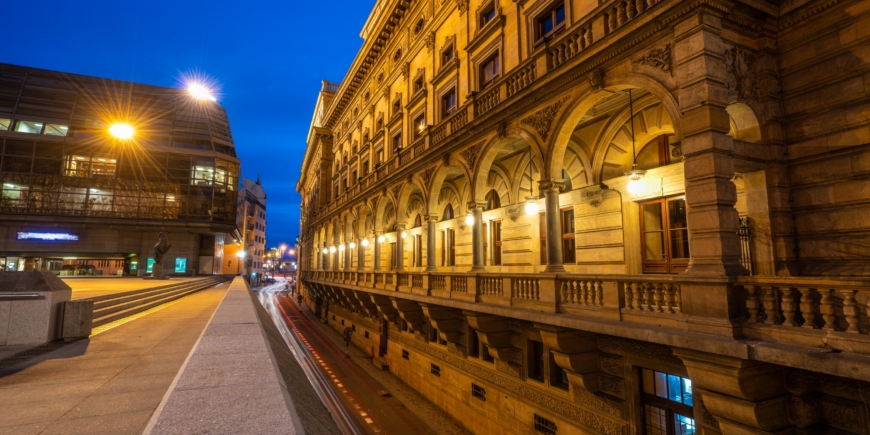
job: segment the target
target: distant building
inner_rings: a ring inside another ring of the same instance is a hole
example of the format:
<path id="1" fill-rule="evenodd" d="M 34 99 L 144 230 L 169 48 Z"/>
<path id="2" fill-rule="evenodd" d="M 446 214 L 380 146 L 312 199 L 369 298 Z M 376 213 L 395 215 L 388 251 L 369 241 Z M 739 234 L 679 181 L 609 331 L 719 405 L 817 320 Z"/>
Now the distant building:
<path id="1" fill-rule="evenodd" d="M 243 200 L 239 206 L 239 210 L 242 214 L 242 231 L 245 249 L 245 262 L 246 274 L 251 276 L 251 284 L 258 284 L 261 279 L 264 262 L 266 239 L 266 202 L 267 196 L 262 187 L 259 176 L 256 182 L 245 178 L 241 190 Z"/>
<path id="2" fill-rule="evenodd" d="M 11 65 L 0 64 L 0 232 L 0 270 L 43 270 L 65 275 L 76 273 L 146 275 L 153 261 L 153 248 L 159 232 L 165 232 L 172 247 L 164 258 L 164 270 L 176 274 L 222 274 L 221 257 L 225 241 L 232 242 L 236 209 L 239 165 L 225 108 L 210 99 L 197 99 L 187 91 Z"/>

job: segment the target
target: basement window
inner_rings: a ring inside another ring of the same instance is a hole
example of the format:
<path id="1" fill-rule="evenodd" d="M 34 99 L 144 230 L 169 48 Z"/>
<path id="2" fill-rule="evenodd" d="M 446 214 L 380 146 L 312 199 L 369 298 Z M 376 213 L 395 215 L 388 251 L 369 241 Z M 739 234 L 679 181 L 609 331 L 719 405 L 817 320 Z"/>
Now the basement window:
<path id="1" fill-rule="evenodd" d="M 486 400 L 486 392 L 484 388 L 480 386 L 473 383 L 471 385 L 471 391 L 472 397 L 474 397 L 480 400 L 485 402 Z"/>
<path id="2" fill-rule="evenodd" d="M 534 414 L 534 427 L 535 431 L 543 434 L 550 435 L 555 435 L 557 432 L 557 428 L 556 423 L 552 421 L 541 416 L 537 414 Z"/>
<path id="3" fill-rule="evenodd" d="M 409 353 L 407 350 L 403 349 L 401 353 L 402 358 L 408 360 L 409 360 Z"/>
<path id="4" fill-rule="evenodd" d="M 436 375 L 434 376 L 440 377 L 440 368 L 439 366 L 434 364 L 430 364 L 430 370 L 431 374 Z"/>

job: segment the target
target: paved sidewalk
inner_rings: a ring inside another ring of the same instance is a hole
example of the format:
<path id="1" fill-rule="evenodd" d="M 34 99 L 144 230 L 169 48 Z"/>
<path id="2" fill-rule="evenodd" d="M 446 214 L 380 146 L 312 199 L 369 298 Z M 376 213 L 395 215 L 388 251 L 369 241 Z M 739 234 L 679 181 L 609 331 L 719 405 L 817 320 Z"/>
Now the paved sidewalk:
<path id="1" fill-rule="evenodd" d="M 226 292 L 228 283 L 216 288 L 202 291 L 169 304 L 160 310 L 29 362 L 0 371 L 0 433 L 6 435 L 21 434 L 137 434 L 141 432 L 162 398 Z"/>

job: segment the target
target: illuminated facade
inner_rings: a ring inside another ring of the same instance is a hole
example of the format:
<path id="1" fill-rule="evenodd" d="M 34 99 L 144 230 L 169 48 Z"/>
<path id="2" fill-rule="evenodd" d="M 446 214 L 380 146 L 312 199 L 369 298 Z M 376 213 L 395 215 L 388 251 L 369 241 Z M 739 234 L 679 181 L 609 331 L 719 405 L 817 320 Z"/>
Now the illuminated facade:
<path id="1" fill-rule="evenodd" d="M 494 0 L 379 0 L 361 33 L 365 41 L 341 85 L 325 82 L 316 106 L 298 188 L 303 197 L 299 273 L 309 306 L 336 328 L 348 322 L 366 334 L 353 334 L 354 343 L 477 433 L 737 434 L 836 432 L 869 433 L 870 345 L 867 322 L 870 146 L 867 79 L 870 12 L 866 1 Z"/>
<path id="2" fill-rule="evenodd" d="M 108 274 L 146 274 L 158 231 L 164 231 L 173 247 L 167 255 L 176 274 L 221 273 L 222 244 L 235 228 L 239 166 L 226 113 L 217 102 L 196 98 L 187 91 L 0 64 L 0 136 L 2 145 L 0 215 L 0 262 L 5 270 L 48 270 L 70 274 L 90 266 Z M 79 240 L 22 240 L 15 235 L 22 231 L 75 234 Z"/>

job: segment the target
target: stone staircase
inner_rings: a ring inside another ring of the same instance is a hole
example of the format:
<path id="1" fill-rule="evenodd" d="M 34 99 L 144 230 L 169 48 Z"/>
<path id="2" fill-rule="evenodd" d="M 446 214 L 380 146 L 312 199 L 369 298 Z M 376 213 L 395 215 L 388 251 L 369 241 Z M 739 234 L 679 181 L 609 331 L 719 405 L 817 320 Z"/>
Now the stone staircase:
<path id="1" fill-rule="evenodd" d="M 188 280 L 163 286 L 137 290 L 91 298 L 94 304 L 92 327 L 97 327 L 150 309 L 175 300 L 199 291 L 213 287 L 224 282 L 230 281 L 231 277 L 213 276 L 207 278 L 192 280 Z"/>

